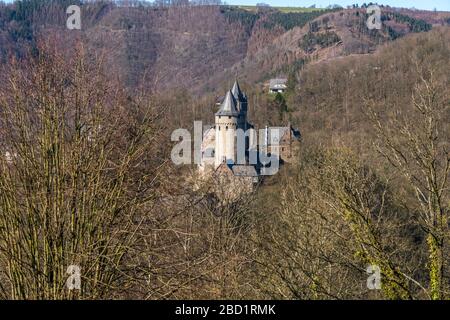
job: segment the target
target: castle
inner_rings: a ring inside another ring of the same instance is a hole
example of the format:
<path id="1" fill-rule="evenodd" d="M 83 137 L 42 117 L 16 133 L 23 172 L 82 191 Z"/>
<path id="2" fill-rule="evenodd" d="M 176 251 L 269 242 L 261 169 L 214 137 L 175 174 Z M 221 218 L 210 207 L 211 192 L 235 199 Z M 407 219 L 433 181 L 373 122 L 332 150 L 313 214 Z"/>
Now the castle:
<path id="1" fill-rule="evenodd" d="M 301 137 L 299 132 L 290 125 L 278 127 L 266 127 L 260 130 L 259 141 L 253 125 L 247 120 L 248 106 L 248 99 L 245 93 L 241 91 L 239 84 L 236 80 L 232 89 L 227 92 L 219 109 L 215 114 L 215 125 L 209 127 L 204 131 L 201 148 L 201 160 L 199 166 L 199 172 L 217 172 L 247 180 L 252 183 L 258 182 L 258 176 L 265 175 L 268 164 L 262 160 L 263 155 L 268 155 L 280 163 L 289 162 L 293 159 Z"/>

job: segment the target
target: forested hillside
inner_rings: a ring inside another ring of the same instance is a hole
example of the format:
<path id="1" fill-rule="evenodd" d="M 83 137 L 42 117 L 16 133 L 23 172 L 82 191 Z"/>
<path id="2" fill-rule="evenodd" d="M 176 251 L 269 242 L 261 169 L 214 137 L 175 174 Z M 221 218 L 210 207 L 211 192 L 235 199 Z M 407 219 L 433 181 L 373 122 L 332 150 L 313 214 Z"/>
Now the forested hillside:
<path id="1" fill-rule="evenodd" d="M 123 7 L 108 1 L 98 1 L 81 5 L 83 30 L 72 32 L 65 28 L 66 12 L 68 5 L 78 3 L 62 0 L 21 0 L 12 5 L 0 5 L 0 57 L 4 62 L 10 53 L 23 55 L 30 46 L 35 46 L 39 38 L 55 34 L 64 39 L 81 38 L 98 51 L 103 51 L 108 54 L 110 67 L 120 74 L 127 86 L 134 88 L 144 86 L 159 91 L 171 89 L 184 89 L 196 94 L 216 91 L 231 77 L 239 76 L 252 82 L 264 80 L 273 73 L 304 60 L 319 60 L 348 54 L 373 52 L 380 44 L 412 32 L 428 31 L 432 27 L 424 20 L 387 10 L 383 17 L 385 28 L 380 31 L 367 32 L 365 25 L 368 16 L 363 9 L 347 10 L 335 9 L 304 12 L 284 12 L 276 10 L 249 11 L 237 7 L 217 6 L 180 6 L 160 7 L 138 6 Z M 434 16 L 424 16 L 432 20 Z M 436 16 L 443 17 L 439 12 Z"/>
<path id="2" fill-rule="evenodd" d="M 0 262 L 0 299 L 444 299 L 450 299 L 450 30 L 447 13 L 415 11 L 385 8 L 382 29 L 369 31 L 366 26 L 367 15 L 364 9 L 292 12 L 274 9 L 258 11 L 226 6 L 119 6 L 106 0 L 82 4 L 83 30 L 70 32 L 65 26 L 67 0 L 24 0 L 0 6 Z M 300 151 L 295 161 L 282 167 L 276 175 L 264 178 L 252 192 L 239 194 L 230 201 L 217 196 L 217 182 L 211 179 L 199 186 L 197 166 L 177 166 L 171 161 L 172 131 L 181 128 L 192 129 L 194 119 L 213 124 L 217 95 L 228 89 L 236 76 L 248 96 L 250 121 L 258 128 L 291 124 L 301 131 Z M 288 76 L 286 93 L 269 95 L 264 81 L 281 74 Z M 67 290 L 67 266 L 80 266 L 82 279 L 78 290 Z M 367 266 L 378 266 L 382 279 L 380 291 L 367 288 Z"/>
<path id="3" fill-rule="evenodd" d="M 364 272 L 365 264 L 383 265 L 383 291 L 372 297 L 400 299 L 445 297 L 449 295 L 448 276 L 449 247 L 446 240 L 449 234 L 448 215 L 450 211 L 448 185 L 449 174 L 450 108 L 449 102 L 450 32 L 448 26 L 426 34 L 408 37 L 386 46 L 374 55 L 355 56 L 309 66 L 297 74 L 298 81 L 287 102 L 294 109 L 287 116 L 295 123 L 300 123 L 304 137 L 304 142 L 298 167 L 287 170 L 284 181 L 262 193 L 261 200 L 269 196 L 274 203 L 261 218 L 275 222 L 269 226 L 261 223 L 265 256 L 260 259 L 269 266 L 267 283 L 262 284 L 263 288 L 272 287 L 274 297 L 309 298 L 354 298 L 365 294 L 357 273 Z"/>

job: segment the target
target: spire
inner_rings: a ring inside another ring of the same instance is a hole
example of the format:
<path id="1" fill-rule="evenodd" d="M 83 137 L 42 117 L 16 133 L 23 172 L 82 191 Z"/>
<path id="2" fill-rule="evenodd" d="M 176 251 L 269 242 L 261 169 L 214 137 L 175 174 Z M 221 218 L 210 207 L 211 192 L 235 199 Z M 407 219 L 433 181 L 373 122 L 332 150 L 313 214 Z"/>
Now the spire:
<path id="1" fill-rule="evenodd" d="M 241 101 L 245 100 L 244 99 L 244 96 L 240 88 L 237 80 L 235 80 L 234 84 L 231 91 L 236 100 Z"/>
<path id="2" fill-rule="evenodd" d="M 218 116 L 234 116 L 238 117 L 239 113 L 237 109 L 237 102 L 231 91 L 228 91 L 224 100 L 219 110 L 216 114 Z"/>

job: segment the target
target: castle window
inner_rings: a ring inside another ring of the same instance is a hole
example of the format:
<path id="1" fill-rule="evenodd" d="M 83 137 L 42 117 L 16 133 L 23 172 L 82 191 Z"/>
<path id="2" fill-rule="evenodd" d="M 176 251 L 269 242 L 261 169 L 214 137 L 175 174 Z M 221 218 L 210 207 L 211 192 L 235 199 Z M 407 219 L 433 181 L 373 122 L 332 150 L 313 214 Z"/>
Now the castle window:
<path id="1" fill-rule="evenodd" d="M 228 130 L 228 126 L 226 126 L 226 130 Z"/>
<path id="2" fill-rule="evenodd" d="M 220 131 L 220 126 L 218 126 L 218 130 Z"/>
<path id="3" fill-rule="evenodd" d="M 231 116 L 228 116 L 228 119 L 231 119 Z"/>

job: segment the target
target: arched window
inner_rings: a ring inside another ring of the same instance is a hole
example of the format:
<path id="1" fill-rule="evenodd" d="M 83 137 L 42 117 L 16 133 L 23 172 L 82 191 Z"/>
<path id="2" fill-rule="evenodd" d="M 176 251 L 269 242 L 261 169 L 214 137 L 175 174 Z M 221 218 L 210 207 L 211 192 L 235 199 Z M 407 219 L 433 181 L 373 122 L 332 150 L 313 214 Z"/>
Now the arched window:
<path id="1" fill-rule="evenodd" d="M 226 126 L 226 130 L 228 130 L 228 126 Z"/>

